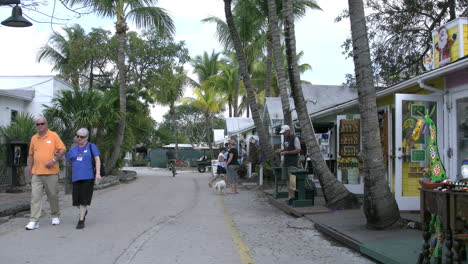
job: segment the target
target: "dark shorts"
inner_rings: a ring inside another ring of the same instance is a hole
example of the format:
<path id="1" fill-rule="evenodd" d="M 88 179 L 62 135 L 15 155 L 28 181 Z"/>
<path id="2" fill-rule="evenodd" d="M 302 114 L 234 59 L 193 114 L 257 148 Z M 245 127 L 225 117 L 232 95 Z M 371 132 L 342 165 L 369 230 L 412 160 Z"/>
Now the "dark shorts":
<path id="1" fill-rule="evenodd" d="M 94 179 L 91 179 L 87 180 L 81 180 L 71 183 L 73 184 L 73 188 L 72 195 L 73 206 L 77 206 L 82 205 L 86 206 L 91 204 L 92 197 L 94 188 L 94 184 L 95 180 Z"/>
<path id="2" fill-rule="evenodd" d="M 225 167 L 221 166 L 217 166 L 217 170 L 216 174 L 225 174 L 227 173 Z"/>

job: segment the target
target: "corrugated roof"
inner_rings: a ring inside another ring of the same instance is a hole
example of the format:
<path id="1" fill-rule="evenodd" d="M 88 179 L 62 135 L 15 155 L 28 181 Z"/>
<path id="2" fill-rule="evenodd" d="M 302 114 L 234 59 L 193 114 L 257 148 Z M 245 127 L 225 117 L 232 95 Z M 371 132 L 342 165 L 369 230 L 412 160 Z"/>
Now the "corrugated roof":
<path id="1" fill-rule="evenodd" d="M 332 107 L 336 106 L 354 99 L 358 97 L 356 90 L 343 85 L 311 85 L 303 84 L 302 89 L 308 112 L 310 114 Z M 266 97 L 265 106 L 268 112 L 271 121 L 276 120 L 283 120 L 284 118 L 282 108 L 281 98 L 277 97 Z M 292 119 L 297 120 L 297 115 L 293 98 L 289 98 L 290 108 L 292 111 Z M 272 122 L 273 125 L 276 125 L 276 122 Z"/>
<path id="2" fill-rule="evenodd" d="M 231 135 L 243 132 L 251 129 L 255 127 L 254 122 L 252 118 L 233 117 L 229 117 L 227 118 L 226 119 L 226 123 L 227 135 Z"/>

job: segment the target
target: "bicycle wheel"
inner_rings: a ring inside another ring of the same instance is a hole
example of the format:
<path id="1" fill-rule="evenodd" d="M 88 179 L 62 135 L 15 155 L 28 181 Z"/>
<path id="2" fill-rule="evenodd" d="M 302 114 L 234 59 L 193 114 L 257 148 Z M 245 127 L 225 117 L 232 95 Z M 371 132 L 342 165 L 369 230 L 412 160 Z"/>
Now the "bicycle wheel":
<path id="1" fill-rule="evenodd" d="M 189 161 L 184 161 L 182 164 L 183 167 L 188 168 L 190 165 Z"/>

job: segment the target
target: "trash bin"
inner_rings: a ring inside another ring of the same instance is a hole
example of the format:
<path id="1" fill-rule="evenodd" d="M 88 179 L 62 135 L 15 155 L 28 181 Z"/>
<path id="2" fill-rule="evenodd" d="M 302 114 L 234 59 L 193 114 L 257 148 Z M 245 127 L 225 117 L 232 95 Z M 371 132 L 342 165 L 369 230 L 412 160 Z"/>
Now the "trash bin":
<path id="1" fill-rule="evenodd" d="M 295 192 L 295 196 L 294 198 L 289 200 L 288 203 L 293 207 L 303 207 L 310 206 L 314 205 L 313 195 L 312 194 L 312 199 L 307 199 L 306 194 L 306 187 L 305 189 L 306 180 L 308 180 L 307 174 L 307 170 L 298 170 L 294 172 L 292 172 L 292 176 L 290 178 L 290 188 L 292 188 Z"/>

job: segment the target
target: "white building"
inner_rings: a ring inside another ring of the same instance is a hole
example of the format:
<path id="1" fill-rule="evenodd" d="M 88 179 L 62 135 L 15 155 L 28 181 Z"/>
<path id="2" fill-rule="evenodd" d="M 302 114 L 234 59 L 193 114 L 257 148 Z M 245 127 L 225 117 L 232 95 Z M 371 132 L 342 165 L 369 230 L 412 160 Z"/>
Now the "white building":
<path id="1" fill-rule="evenodd" d="M 43 105 L 49 105 L 53 97 L 59 94 L 60 91 L 65 90 L 72 90 L 72 87 L 64 81 L 54 76 L 0 76 L 0 125 L 3 126 L 8 124 L 15 115 L 21 112 L 27 112 L 37 117 L 41 115 L 44 108 Z"/>

